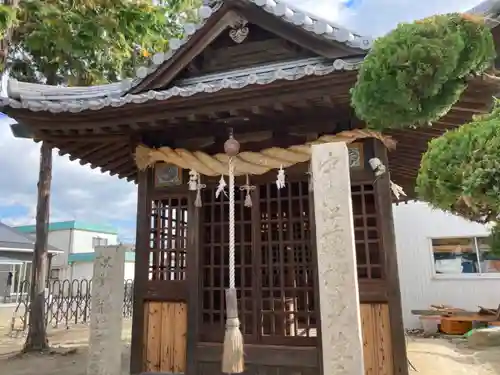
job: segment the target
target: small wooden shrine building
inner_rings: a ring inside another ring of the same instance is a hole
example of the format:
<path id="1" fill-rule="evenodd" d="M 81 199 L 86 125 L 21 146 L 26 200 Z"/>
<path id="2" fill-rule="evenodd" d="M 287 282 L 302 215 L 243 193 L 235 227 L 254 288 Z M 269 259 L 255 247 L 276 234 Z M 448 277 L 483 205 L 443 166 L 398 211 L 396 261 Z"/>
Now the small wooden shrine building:
<path id="1" fill-rule="evenodd" d="M 273 0 L 228 0 L 199 8 L 200 24 L 186 24 L 184 39 L 170 41 L 170 50 L 156 53 L 148 66 L 138 67 L 136 79 L 95 87 L 58 87 L 9 81 L 4 111 L 35 139 L 60 150 L 60 154 L 138 184 L 137 234 L 131 373 L 154 372 L 210 375 L 219 374 L 224 328 L 224 292 L 228 277 L 228 205 L 225 196 L 214 197 L 217 184 L 228 163 L 222 148 L 231 127 L 242 149 L 237 166 L 236 219 L 236 283 L 245 350 L 246 374 L 320 374 L 321 349 L 313 218 L 307 143 L 344 140 L 349 143 L 352 200 L 366 375 L 408 374 L 392 218 L 389 172 L 376 179 L 368 160 L 378 158 L 390 172 L 390 179 L 402 187 L 411 198 L 420 158 L 428 140 L 470 119 L 473 114 L 484 111 L 491 95 L 481 85 L 472 86 L 449 114 L 429 128 L 383 134 L 361 130 L 366 126 L 354 117 L 348 92 L 356 80 L 357 70 L 373 41 Z M 200 190 L 190 192 L 188 185 L 191 169 L 201 174 Z M 280 190 L 275 185 L 278 168 L 285 167 L 286 185 Z M 246 185 L 251 185 L 252 207 L 246 207 Z"/>

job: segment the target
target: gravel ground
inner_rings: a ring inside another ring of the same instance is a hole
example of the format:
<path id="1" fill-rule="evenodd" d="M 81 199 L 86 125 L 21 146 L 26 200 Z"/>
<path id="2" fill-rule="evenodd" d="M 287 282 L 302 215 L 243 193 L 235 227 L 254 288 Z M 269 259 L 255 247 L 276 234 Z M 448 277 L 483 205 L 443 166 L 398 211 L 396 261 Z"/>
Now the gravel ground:
<path id="1" fill-rule="evenodd" d="M 500 347 L 485 348 L 479 349 L 468 348 L 465 342 L 452 342 L 446 339 L 433 339 L 415 338 L 408 341 L 408 355 L 410 360 L 415 367 L 420 375 L 496 375 L 500 374 Z"/>
<path id="2" fill-rule="evenodd" d="M 37 375 L 86 375 L 86 347 L 88 331 L 86 326 L 81 326 L 68 329 L 51 330 L 49 334 L 50 341 L 53 346 L 64 348 L 51 355 L 39 355 L 33 354 L 17 357 L 13 356 L 22 346 L 24 338 L 12 338 L 6 337 L 4 332 L 0 337 L 0 368 L 2 374 L 19 375 L 32 375 L 36 371 Z M 500 347 L 481 349 L 467 348 L 464 343 L 440 338 L 436 339 L 410 338 L 408 342 L 408 352 L 410 360 L 417 370 L 419 375 L 500 375 Z M 129 353 L 130 321 L 125 321 L 123 335 L 123 375 L 126 375 L 129 363 Z"/>

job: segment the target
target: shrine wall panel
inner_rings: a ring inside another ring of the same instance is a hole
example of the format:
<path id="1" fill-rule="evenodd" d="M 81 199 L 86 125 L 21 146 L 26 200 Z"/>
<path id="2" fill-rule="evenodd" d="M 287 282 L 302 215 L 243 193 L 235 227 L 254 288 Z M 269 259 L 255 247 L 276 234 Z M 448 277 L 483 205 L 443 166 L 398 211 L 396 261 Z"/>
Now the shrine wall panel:
<path id="1" fill-rule="evenodd" d="M 186 344 L 187 322 L 187 307 L 185 303 L 158 302 L 147 302 L 145 305 L 145 336 L 147 339 L 144 345 L 144 370 L 150 372 L 173 373 L 184 373 L 186 369 Z"/>
<path id="2" fill-rule="evenodd" d="M 319 373 L 319 350 L 314 347 L 295 347 L 260 345 L 245 344 L 245 375 L 306 375 Z M 365 370 L 365 375 L 393 375 L 394 371 L 392 354 L 391 329 L 389 321 L 389 308 L 387 304 L 361 304 L 360 308 L 363 340 L 363 351 Z M 197 358 L 199 362 L 198 368 L 200 375 L 221 375 L 222 343 L 199 343 L 197 347 Z"/>

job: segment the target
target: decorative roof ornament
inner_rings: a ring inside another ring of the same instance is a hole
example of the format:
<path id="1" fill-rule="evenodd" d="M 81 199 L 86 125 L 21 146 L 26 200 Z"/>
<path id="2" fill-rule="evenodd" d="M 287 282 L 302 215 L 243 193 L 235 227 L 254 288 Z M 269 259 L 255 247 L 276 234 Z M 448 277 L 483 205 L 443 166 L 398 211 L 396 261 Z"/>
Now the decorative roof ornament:
<path id="1" fill-rule="evenodd" d="M 229 31 L 229 35 L 232 40 L 236 43 L 239 44 L 241 43 L 248 37 L 249 33 L 249 29 L 247 25 L 248 21 L 244 18 L 240 16 L 238 16 L 231 26 L 231 28 Z"/>

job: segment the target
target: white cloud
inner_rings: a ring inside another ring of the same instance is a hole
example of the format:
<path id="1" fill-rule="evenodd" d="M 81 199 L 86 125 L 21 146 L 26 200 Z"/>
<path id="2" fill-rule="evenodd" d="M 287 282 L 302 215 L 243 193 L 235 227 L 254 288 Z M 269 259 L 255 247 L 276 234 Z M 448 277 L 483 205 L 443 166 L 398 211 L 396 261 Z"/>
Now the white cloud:
<path id="1" fill-rule="evenodd" d="M 346 8 L 343 4 L 346 2 L 342 0 L 286 0 L 286 2 L 293 6 L 301 9 L 321 18 L 334 22 L 362 35 L 378 36 L 382 35 L 392 29 L 400 22 L 406 22 L 436 14 L 460 11 L 466 11 L 479 4 L 482 0 L 422 0 L 418 1 L 408 0 L 354 0 L 351 8 Z"/>
<path id="2" fill-rule="evenodd" d="M 55 149 L 53 155 L 53 172 L 51 206 L 51 221 L 70 220 L 79 220 L 99 224 L 111 224 L 117 226 L 121 236 L 128 241 L 135 236 L 134 229 L 136 214 L 136 186 L 103 173 L 98 169 L 93 170 L 89 167 L 80 165 L 78 161 L 70 161 L 68 157 L 60 157 Z M 1 173 L 0 184 L 0 207 L 16 212 L 10 215 L 0 214 L 7 223 L 12 225 L 29 224 L 33 223 L 35 219 L 39 165 L 39 145 L 29 140 L 17 139 L 13 137 L 7 124 L 3 120 L 0 124 L 0 169 Z"/>

